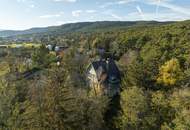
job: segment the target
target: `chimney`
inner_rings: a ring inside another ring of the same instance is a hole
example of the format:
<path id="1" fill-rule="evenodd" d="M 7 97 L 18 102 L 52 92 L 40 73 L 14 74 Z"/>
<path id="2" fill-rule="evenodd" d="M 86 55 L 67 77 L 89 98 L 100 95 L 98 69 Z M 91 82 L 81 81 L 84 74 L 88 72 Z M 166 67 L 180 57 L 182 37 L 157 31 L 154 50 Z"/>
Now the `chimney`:
<path id="1" fill-rule="evenodd" d="M 109 60 L 111 59 L 107 58 L 106 61 L 106 67 L 108 73 L 109 71 Z"/>

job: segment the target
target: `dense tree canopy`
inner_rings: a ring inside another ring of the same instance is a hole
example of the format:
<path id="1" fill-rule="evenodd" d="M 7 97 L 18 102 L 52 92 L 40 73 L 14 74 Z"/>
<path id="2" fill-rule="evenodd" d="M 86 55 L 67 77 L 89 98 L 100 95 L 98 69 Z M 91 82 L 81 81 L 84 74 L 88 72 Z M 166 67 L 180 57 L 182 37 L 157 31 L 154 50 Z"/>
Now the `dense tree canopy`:
<path id="1" fill-rule="evenodd" d="M 43 45 L 39 48 L 8 48 L 0 50 L 0 130 L 83 130 L 113 130 L 117 129 L 130 130 L 190 130 L 190 89 L 190 25 L 190 21 L 162 24 L 150 22 L 150 25 L 143 24 L 125 27 L 124 23 L 117 26 L 110 23 L 106 26 L 106 22 L 100 25 L 87 23 L 75 26 L 67 26 L 66 31 L 61 28 L 54 32 L 47 32 L 40 35 L 38 34 L 20 36 L 19 38 L 33 37 L 33 41 Z M 101 57 L 102 58 L 112 58 L 116 61 L 122 76 L 121 93 L 113 98 L 106 95 L 92 95 L 90 92 L 91 88 L 86 83 L 86 70 L 89 62 Z M 53 44 L 70 47 L 59 57 L 56 52 L 51 52 L 44 46 L 48 44 Z M 104 55 L 101 54 L 104 49 Z M 59 60 L 59 65 L 56 64 Z"/>

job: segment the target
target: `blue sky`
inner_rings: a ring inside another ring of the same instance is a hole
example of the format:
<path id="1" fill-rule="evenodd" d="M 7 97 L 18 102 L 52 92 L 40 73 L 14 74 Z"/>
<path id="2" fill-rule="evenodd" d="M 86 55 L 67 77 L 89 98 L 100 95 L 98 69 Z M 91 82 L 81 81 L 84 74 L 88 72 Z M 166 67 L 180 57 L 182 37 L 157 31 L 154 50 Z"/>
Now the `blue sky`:
<path id="1" fill-rule="evenodd" d="M 33 27 L 42 27 L 55 25 L 59 25 L 67 23 L 71 23 L 89 21 L 113 21 L 127 21 L 146 20 L 169 21 L 177 21 L 190 19 L 190 0 L 0 0 L 0 29 L 11 29 L 18 30 L 27 29 Z"/>

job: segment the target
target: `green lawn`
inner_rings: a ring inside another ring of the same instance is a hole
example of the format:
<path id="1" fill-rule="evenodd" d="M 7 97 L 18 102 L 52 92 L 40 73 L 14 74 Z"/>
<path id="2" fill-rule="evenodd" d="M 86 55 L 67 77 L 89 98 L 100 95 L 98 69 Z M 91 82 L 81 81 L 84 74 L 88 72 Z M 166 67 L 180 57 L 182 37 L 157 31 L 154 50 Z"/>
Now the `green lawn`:
<path id="1" fill-rule="evenodd" d="M 10 44 L 9 47 L 12 48 L 17 48 L 19 45 L 24 48 L 38 48 L 42 45 L 40 44 L 28 43 L 24 43 L 22 44 Z"/>

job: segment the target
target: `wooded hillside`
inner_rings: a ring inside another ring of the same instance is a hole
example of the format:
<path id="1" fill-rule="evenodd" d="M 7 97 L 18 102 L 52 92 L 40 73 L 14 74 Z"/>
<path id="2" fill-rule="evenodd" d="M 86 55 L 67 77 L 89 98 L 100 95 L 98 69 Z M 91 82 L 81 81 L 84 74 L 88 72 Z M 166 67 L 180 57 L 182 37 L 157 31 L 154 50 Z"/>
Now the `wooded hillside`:
<path id="1" fill-rule="evenodd" d="M 125 23 L 109 22 L 102 22 L 101 24 L 83 23 L 75 24 L 75 28 L 71 25 L 67 25 L 68 31 L 61 28 L 57 28 L 56 33 L 47 33 L 17 36 L 17 38 L 33 38 L 32 42 L 43 45 L 38 48 L 21 48 L 3 49 L 0 54 L 2 63 L 1 64 L 9 67 L 6 71 L 0 68 L 0 74 L 1 78 L 0 87 L 0 129 L 4 130 L 8 129 L 25 130 L 100 130 L 114 130 L 118 129 L 125 130 L 190 130 L 190 27 L 190 21 L 184 21 L 161 24 L 163 23 L 148 22 L 141 24 L 134 22 L 128 28 Z M 120 70 L 122 76 L 121 93 L 113 97 L 109 97 L 106 95 L 92 93 L 90 88 L 86 82 L 86 70 L 89 63 L 94 60 L 100 57 L 100 53 L 98 53 L 100 49 L 106 50 L 103 58 L 113 58 L 116 62 Z M 68 46 L 70 48 L 61 55 L 60 66 L 56 65 L 56 54 L 44 47 L 48 44 L 52 44 Z M 29 78 L 22 77 L 23 74 L 34 69 L 38 68 L 37 72 Z M 31 62 L 27 61 L 31 58 Z M 21 75 L 21 78 L 16 78 Z"/>

